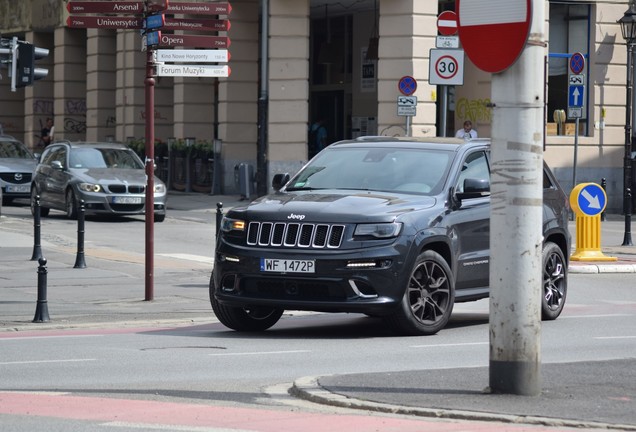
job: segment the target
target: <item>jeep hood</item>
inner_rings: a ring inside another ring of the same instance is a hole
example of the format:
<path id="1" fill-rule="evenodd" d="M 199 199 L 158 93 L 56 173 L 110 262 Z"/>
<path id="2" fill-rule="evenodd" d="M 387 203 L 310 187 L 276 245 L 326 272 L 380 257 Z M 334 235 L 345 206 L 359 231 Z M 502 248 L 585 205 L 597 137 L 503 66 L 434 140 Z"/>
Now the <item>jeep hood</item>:
<path id="1" fill-rule="evenodd" d="M 350 221 L 391 221 L 401 214 L 427 209 L 433 207 L 437 201 L 435 197 L 398 194 L 375 191 L 312 191 L 306 192 L 281 192 L 261 197 L 244 206 L 236 207 L 227 212 L 230 217 L 242 218 L 250 220 L 302 220 L 316 222 L 331 222 L 335 220 Z"/>

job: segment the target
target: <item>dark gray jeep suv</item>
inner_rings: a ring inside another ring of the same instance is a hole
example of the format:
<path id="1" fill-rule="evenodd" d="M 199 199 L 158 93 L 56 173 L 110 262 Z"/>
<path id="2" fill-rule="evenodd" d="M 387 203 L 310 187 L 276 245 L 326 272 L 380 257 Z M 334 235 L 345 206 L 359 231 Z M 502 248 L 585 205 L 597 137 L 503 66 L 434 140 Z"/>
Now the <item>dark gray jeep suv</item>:
<path id="1" fill-rule="evenodd" d="M 366 137 L 333 144 L 321 152 L 290 180 L 287 174 L 275 175 L 273 182 L 275 193 L 259 198 L 247 205 L 231 209 L 224 215 L 217 240 L 215 262 L 210 281 L 210 300 L 215 314 L 225 326 L 240 331 L 266 330 L 278 321 L 284 310 L 297 310 L 362 313 L 383 318 L 398 333 L 410 335 L 433 335 L 447 324 L 455 302 L 472 301 L 488 297 L 489 271 L 490 186 L 489 140 L 421 139 L 406 138 Z M 546 165 L 544 169 L 543 272 L 542 317 L 555 320 L 563 309 L 566 297 L 570 239 L 568 229 L 568 199 Z"/>

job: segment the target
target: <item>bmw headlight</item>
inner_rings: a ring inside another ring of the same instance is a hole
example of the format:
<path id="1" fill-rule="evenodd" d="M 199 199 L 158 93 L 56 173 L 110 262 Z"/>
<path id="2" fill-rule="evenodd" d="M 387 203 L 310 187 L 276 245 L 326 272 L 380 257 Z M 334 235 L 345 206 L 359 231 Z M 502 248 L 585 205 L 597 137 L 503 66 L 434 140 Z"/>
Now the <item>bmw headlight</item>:
<path id="1" fill-rule="evenodd" d="M 380 223 L 362 224 L 358 224 L 354 232 L 354 237 L 372 237 L 380 239 L 390 238 L 398 236 L 400 232 L 402 227 L 401 223 L 394 222 L 392 223 Z"/>
<path id="2" fill-rule="evenodd" d="M 103 192 L 103 188 L 98 184 L 86 183 L 79 183 L 78 186 L 79 189 L 84 192 L 90 192 L 92 193 Z"/>
<path id="3" fill-rule="evenodd" d="M 162 183 L 155 183 L 154 186 L 154 194 L 164 194 L 166 191 L 165 185 Z"/>
<path id="4" fill-rule="evenodd" d="M 245 231 L 246 224 L 245 221 L 223 217 L 221 224 L 221 229 L 223 232 L 240 231 Z"/>

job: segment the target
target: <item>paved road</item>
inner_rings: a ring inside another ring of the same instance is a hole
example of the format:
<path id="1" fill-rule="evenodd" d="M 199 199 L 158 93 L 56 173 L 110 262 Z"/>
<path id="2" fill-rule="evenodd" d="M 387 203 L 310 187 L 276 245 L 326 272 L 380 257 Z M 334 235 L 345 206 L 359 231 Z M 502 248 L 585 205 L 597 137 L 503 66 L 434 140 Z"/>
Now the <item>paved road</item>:
<path id="1" fill-rule="evenodd" d="M 0 226 L 0 331 L 23 331 L 50 329 L 121 327 L 144 325 L 188 325 L 210 323 L 213 319 L 207 300 L 207 281 L 211 266 L 211 254 L 166 254 L 158 257 L 155 278 L 155 299 L 151 302 L 143 301 L 143 255 L 140 251 L 130 253 L 99 247 L 86 249 L 87 269 L 72 268 L 76 257 L 72 237 L 52 238 L 42 245 L 46 250 L 50 321 L 45 323 L 33 323 L 37 290 L 37 263 L 29 261 L 33 248 L 28 221 L 13 218 L 9 207 L 4 210 Z M 544 365 L 544 393 L 536 398 L 488 395 L 483 392 L 483 383 L 487 382 L 487 368 L 465 368 L 311 377 L 299 377 L 294 386 L 296 395 L 326 403 L 381 411 L 450 418 L 496 420 L 489 429 L 494 430 L 506 422 L 523 422 L 547 425 L 546 429 L 559 426 L 636 430 L 635 371 L 636 353 L 628 358 Z M 624 235 L 624 226 L 622 216 L 610 215 L 602 225 L 603 253 L 619 258 L 616 262 L 572 262 L 572 274 L 591 273 L 587 277 L 604 277 L 600 273 L 635 273 L 636 249 L 632 246 L 620 246 Z M 179 194 L 170 197 L 170 209 L 178 216 L 206 223 L 205 238 L 214 233 L 216 202 L 224 202 L 226 207 L 240 204 L 235 197 L 213 197 L 196 194 Z M 633 302 L 627 301 L 627 317 L 634 318 Z M 630 344 L 636 334 L 621 334 Z M 562 419 L 558 413 L 571 413 Z M 100 280 L 99 289 L 95 287 L 95 280 Z"/>

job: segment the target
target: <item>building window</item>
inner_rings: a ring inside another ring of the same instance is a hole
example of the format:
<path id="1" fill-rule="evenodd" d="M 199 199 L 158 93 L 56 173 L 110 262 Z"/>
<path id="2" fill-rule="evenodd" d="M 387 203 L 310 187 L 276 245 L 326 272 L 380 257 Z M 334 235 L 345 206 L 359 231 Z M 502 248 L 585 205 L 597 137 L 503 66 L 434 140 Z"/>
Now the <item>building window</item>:
<path id="1" fill-rule="evenodd" d="M 579 110 L 567 109 L 578 107 L 572 103 L 580 103 L 579 135 L 589 135 L 589 98 L 590 82 L 588 62 L 589 58 L 591 5 L 587 4 L 577 4 L 572 2 L 556 1 L 551 1 L 549 12 L 549 42 L 547 112 L 547 135 L 574 135 L 576 118 L 579 114 Z M 572 54 L 579 52 L 585 57 L 585 66 L 578 77 L 572 77 L 573 73 L 570 69 L 570 61 Z M 582 81 L 585 90 L 582 95 L 576 88 L 572 87 L 575 83 L 571 80 Z M 576 91 L 576 95 L 570 94 Z"/>

